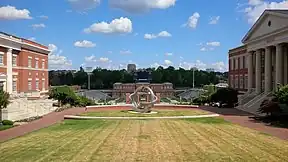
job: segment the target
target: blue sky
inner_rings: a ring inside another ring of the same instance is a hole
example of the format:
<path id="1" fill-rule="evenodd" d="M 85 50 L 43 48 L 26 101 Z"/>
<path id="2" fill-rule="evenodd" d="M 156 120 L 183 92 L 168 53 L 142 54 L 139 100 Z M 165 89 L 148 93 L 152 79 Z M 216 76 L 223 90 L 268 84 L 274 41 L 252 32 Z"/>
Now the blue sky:
<path id="1" fill-rule="evenodd" d="M 195 66 L 201 69 L 212 68 L 221 71 L 225 71 L 227 67 L 227 54 L 229 49 L 236 47 L 241 44 L 241 39 L 264 10 L 266 8 L 288 8 L 288 4 L 287 0 L 273 0 L 269 1 L 259 0 L 148 0 L 39 0 L 1 0 L 0 5 L 0 30 L 21 37 L 34 40 L 42 44 L 49 46 L 52 51 L 49 57 L 49 64 L 50 69 L 78 69 L 81 65 L 88 66 L 118 69 L 119 68 L 125 68 L 127 63 L 135 63 L 140 67 L 148 67 L 160 65 L 165 66 L 171 65 L 176 67 L 180 66 L 187 69 Z"/>

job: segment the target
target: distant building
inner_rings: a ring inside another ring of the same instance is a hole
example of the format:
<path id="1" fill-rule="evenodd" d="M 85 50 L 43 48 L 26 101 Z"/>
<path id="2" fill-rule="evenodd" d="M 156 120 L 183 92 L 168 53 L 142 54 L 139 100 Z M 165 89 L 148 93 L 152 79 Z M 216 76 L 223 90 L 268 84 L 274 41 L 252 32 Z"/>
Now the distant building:
<path id="1" fill-rule="evenodd" d="M 22 38 L 17 37 L 6 33 L 0 32 L 0 87 L 5 91 L 11 94 L 15 94 L 23 92 L 48 92 L 48 55 L 50 51 L 48 47 L 32 41 Z"/>
<path id="2" fill-rule="evenodd" d="M 127 67 L 127 72 L 131 73 L 136 71 L 136 65 L 134 64 L 128 64 Z"/>
<path id="3" fill-rule="evenodd" d="M 113 85 L 113 89 L 112 96 L 113 98 L 124 97 L 128 94 L 132 94 L 137 88 L 144 85 L 148 86 L 152 89 L 154 93 L 161 97 L 170 97 L 174 95 L 174 91 L 173 84 L 171 83 L 156 84 L 148 83 L 144 83 L 138 82 L 140 83 L 116 83 Z"/>

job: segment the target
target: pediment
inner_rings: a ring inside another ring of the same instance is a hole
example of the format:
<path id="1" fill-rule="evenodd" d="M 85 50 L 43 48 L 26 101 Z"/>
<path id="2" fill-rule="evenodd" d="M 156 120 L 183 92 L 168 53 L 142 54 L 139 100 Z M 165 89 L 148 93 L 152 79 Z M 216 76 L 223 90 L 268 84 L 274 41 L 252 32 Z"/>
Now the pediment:
<path id="1" fill-rule="evenodd" d="M 288 29 L 288 14 L 281 14 L 271 11 L 265 11 L 256 22 L 252 27 L 250 30 L 243 39 L 242 42 L 245 43 L 249 42 L 267 35 L 280 31 L 287 29 Z"/>

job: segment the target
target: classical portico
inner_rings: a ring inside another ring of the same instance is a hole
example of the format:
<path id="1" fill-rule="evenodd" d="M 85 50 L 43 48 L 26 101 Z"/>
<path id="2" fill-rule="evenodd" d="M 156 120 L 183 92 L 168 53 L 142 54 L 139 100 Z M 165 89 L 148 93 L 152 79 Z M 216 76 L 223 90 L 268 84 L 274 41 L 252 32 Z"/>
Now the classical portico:
<path id="1" fill-rule="evenodd" d="M 264 92 L 268 93 L 276 89 L 279 85 L 283 85 L 288 84 L 288 43 L 288 10 L 266 10 L 260 17 L 243 39 L 242 42 L 247 46 L 247 50 L 248 80 L 248 92 L 252 93 L 260 94 Z"/>

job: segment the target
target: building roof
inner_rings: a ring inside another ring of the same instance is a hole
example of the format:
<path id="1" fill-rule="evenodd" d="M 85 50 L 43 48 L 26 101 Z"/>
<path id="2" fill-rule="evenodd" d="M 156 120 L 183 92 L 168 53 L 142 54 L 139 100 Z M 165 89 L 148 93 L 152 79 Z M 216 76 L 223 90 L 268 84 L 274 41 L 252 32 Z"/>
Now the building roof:
<path id="1" fill-rule="evenodd" d="M 276 15 L 284 17 L 288 17 L 288 10 L 271 9 L 266 9 L 257 20 L 250 29 L 247 33 L 242 40 L 242 43 L 245 43 L 252 34 L 255 29 L 262 21 L 266 15 Z"/>
<path id="2" fill-rule="evenodd" d="M 0 35 L 3 35 L 5 39 L 9 38 L 11 39 L 15 39 L 13 40 L 12 40 L 13 42 L 16 38 L 17 41 L 21 42 L 23 48 L 24 47 L 27 45 L 35 48 L 35 47 L 40 49 L 44 49 L 45 51 L 50 52 L 50 51 L 47 46 L 41 44 L 34 41 L 29 40 L 24 38 L 18 37 L 11 34 L 10 34 L 0 31 Z"/>

